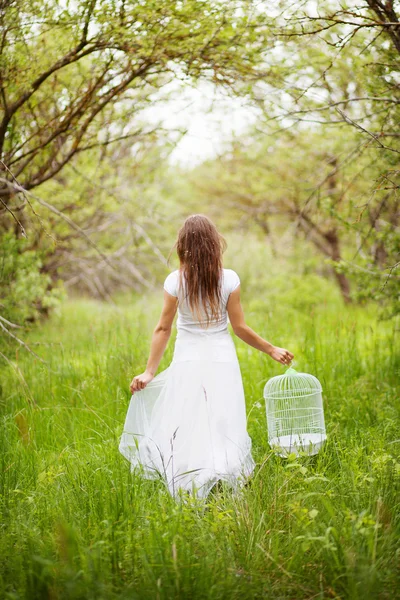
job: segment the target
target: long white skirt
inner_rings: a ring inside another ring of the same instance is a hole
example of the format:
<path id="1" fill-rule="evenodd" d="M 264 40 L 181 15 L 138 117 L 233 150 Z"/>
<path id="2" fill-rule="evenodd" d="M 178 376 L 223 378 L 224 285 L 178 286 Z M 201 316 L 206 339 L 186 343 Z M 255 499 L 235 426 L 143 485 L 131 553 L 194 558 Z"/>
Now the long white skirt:
<path id="1" fill-rule="evenodd" d="M 178 497 L 181 489 L 195 494 L 199 498 L 205 498 L 217 480 L 226 481 L 235 488 L 242 485 L 252 473 L 255 465 L 251 452 L 251 440 L 246 429 L 246 408 L 241 374 L 234 344 L 228 331 L 196 333 L 178 330 L 172 363 L 149 383 L 145 389 L 132 395 L 118 449 L 131 462 L 131 472 L 138 468 L 146 478 L 163 480 L 174 497 Z"/>

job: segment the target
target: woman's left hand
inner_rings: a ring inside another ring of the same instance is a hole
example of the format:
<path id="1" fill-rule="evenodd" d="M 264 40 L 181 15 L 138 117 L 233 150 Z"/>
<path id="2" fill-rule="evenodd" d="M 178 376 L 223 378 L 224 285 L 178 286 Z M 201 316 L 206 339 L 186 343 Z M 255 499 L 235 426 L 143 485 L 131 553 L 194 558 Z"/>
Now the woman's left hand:
<path id="1" fill-rule="evenodd" d="M 293 353 L 284 348 L 273 346 L 272 350 L 270 353 L 271 358 L 284 365 L 290 365 L 290 364 L 294 357 Z"/>
<path id="2" fill-rule="evenodd" d="M 132 394 L 145 388 L 147 385 L 154 377 L 149 371 L 146 371 L 140 375 L 134 377 L 130 385 L 130 390 Z"/>

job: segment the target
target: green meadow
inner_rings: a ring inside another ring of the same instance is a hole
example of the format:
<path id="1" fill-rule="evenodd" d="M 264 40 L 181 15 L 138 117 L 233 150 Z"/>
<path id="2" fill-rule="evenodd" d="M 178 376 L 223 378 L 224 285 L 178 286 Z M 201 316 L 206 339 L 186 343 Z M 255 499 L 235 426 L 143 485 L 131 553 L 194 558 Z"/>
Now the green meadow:
<path id="1" fill-rule="evenodd" d="M 285 372 L 283 367 L 235 338 L 246 394 L 248 422 L 257 467 L 251 482 L 237 494 L 221 486 L 210 494 L 206 502 L 174 502 L 161 481 L 148 481 L 130 472 L 128 463 L 117 448 L 130 398 L 129 381 L 146 363 L 151 333 L 159 313 L 162 287 L 146 295 L 116 296 L 114 305 L 71 296 L 49 319 L 26 335 L 26 341 L 46 361 L 45 365 L 20 348 L 1 368 L 1 557 L 0 596 L 9 600 L 194 599 L 391 599 L 398 597 L 400 546 L 400 446 L 398 320 L 380 320 L 375 306 L 344 306 L 333 282 L 308 274 L 299 275 L 277 263 L 274 273 L 265 256 L 252 263 L 257 272 L 236 268 L 242 277 L 243 303 L 248 324 L 266 338 L 295 352 L 296 369 L 316 375 L 322 382 L 328 441 L 317 456 L 281 459 L 268 446 L 263 387 L 270 377 Z M 172 338 L 159 369 L 169 365 L 173 348 Z"/>

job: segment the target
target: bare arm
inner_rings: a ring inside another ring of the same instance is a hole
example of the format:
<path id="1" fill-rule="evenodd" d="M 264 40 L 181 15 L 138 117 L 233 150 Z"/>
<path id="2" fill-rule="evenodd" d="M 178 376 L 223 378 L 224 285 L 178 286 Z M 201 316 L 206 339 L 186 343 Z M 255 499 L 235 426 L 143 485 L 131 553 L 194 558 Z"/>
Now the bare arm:
<path id="1" fill-rule="evenodd" d="M 294 357 L 294 355 L 286 349 L 277 347 L 264 339 L 246 324 L 243 309 L 240 300 L 240 285 L 230 295 L 228 300 L 227 307 L 230 322 L 232 326 L 234 333 L 247 344 L 265 353 L 278 362 L 285 364 L 289 364 Z"/>
<path id="2" fill-rule="evenodd" d="M 132 393 L 145 388 L 148 383 L 153 379 L 165 350 L 171 334 L 172 325 L 177 309 L 177 299 L 164 290 L 164 302 L 160 318 L 153 333 L 151 344 L 150 352 L 145 372 L 140 375 L 134 377 L 130 385 L 130 389 Z"/>

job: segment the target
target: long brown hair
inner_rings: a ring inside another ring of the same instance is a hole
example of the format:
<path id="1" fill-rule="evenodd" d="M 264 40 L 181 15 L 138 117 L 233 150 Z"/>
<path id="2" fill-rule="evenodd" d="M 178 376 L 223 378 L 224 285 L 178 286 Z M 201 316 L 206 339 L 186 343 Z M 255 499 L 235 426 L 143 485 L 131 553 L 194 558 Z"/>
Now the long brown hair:
<path id="1" fill-rule="evenodd" d="M 222 265 L 222 254 L 226 248 L 226 241 L 209 218 L 201 214 L 193 214 L 186 219 L 179 231 L 175 245 L 180 262 L 179 296 L 181 297 L 185 288 L 186 298 L 190 308 L 200 322 L 201 326 L 208 327 L 211 321 L 220 319 L 221 313 L 221 287 Z M 184 276 L 186 285 L 184 289 L 183 280 Z"/>

